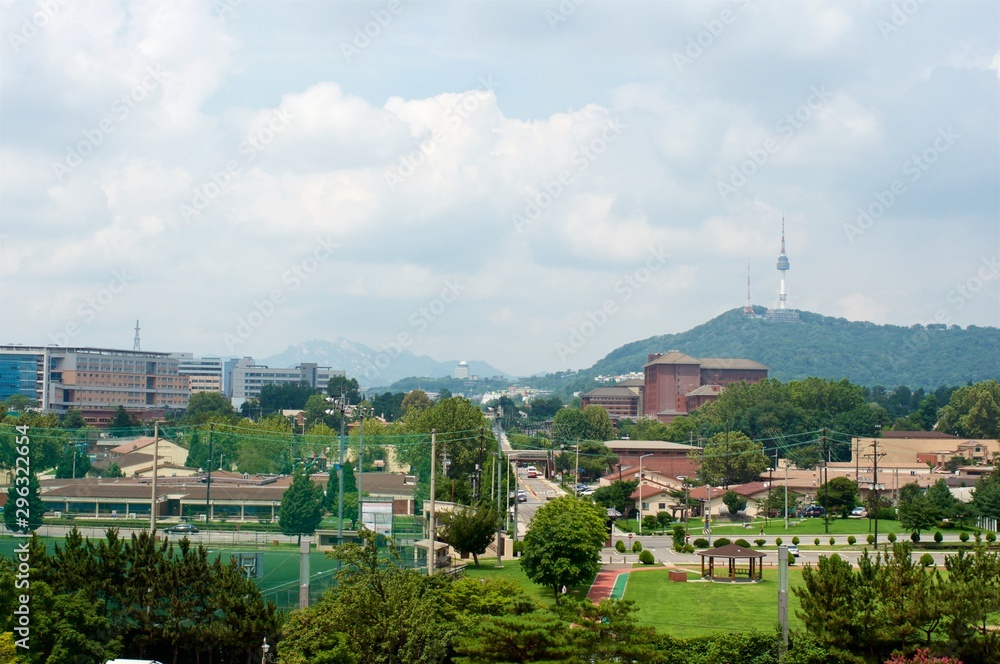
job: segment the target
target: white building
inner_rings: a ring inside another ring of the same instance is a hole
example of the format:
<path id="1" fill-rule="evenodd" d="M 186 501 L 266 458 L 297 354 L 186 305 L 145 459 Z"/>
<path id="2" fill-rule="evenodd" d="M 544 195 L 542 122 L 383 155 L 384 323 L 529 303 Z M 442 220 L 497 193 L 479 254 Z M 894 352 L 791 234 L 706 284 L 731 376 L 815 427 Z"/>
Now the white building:
<path id="1" fill-rule="evenodd" d="M 468 362 L 463 360 L 459 362 L 455 369 L 455 379 L 469 379 L 470 373 Z"/>
<path id="2" fill-rule="evenodd" d="M 314 388 L 325 390 L 328 382 L 334 376 L 345 376 L 347 372 L 326 367 L 320 367 L 315 363 L 303 363 L 293 368 L 274 368 L 256 364 L 253 358 L 246 357 L 238 361 L 233 370 L 232 379 L 232 398 L 235 403 L 258 398 L 263 386 L 269 384 L 290 384 L 305 383 Z"/>
<path id="3" fill-rule="evenodd" d="M 190 392 L 194 394 L 200 392 L 223 392 L 223 359 L 216 357 L 194 358 L 192 353 L 176 353 L 172 355 L 179 360 L 178 372 L 181 375 L 188 376 Z"/>

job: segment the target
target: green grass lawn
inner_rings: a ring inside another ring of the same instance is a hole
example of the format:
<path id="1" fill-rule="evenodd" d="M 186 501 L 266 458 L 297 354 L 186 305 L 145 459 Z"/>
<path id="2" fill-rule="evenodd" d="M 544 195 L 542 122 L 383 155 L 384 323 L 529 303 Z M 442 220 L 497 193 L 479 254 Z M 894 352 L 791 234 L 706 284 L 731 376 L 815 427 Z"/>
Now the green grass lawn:
<path id="1" fill-rule="evenodd" d="M 488 560 L 481 558 L 479 569 L 475 568 L 470 561 L 465 571 L 465 575 L 472 578 L 505 578 L 516 583 L 531 597 L 536 599 L 546 606 L 554 606 L 555 602 L 551 589 L 537 584 L 529 580 L 522 568 L 519 561 L 504 561 L 504 567 L 500 569 L 495 568 L 495 559 Z M 593 581 L 592 577 L 586 583 L 568 589 L 568 596 L 578 600 L 585 598 Z"/>
<path id="2" fill-rule="evenodd" d="M 635 601 L 639 609 L 638 616 L 639 622 L 676 637 L 687 638 L 722 632 L 756 630 L 770 633 L 777 625 L 777 570 L 764 570 L 763 582 L 754 584 L 728 584 L 697 581 L 699 573 L 689 573 L 689 583 L 669 582 L 668 570 L 631 572 L 623 599 Z M 800 604 L 791 589 L 802 585 L 801 571 L 789 569 L 789 624 L 792 629 L 802 629 L 802 622 L 794 615 Z"/>

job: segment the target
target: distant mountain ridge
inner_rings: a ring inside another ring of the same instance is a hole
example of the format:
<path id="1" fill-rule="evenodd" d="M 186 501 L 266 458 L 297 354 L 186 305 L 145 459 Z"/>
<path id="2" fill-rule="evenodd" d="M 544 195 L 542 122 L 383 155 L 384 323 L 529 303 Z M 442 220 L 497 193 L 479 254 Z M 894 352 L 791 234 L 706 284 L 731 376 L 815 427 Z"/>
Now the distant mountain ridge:
<path id="1" fill-rule="evenodd" d="M 349 378 L 356 378 L 362 387 L 383 387 L 403 378 L 414 377 L 440 378 L 453 376 L 459 360 L 439 361 L 425 355 L 416 355 L 405 349 L 398 353 L 393 351 L 377 351 L 363 344 L 339 337 L 332 341 L 312 340 L 289 346 L 283 352 L 258 360 L 264 365 L 293 367 L 303 362 L 312 362 L 335 369 L 344 369 Z M 468 360 L 470 375 L 511 377 L 484 361 Z"/>
<path id="2" fill-rule="evenodd" d="M 1000 328 L 971 326 L 966 329 L 936 325 L 906 327 L 850 321 L 802 311 L 800 323 L 776 323 L 744 316 L 741 308 L 731 310 L 686 332 L 657 336 L 627 344 L 613 351 L 589 369 L 581 371 L 568 379 L 576 390 L 593 388 L 596 375 L 613 375 L 642 370 L 649 354 L 677 350 L 697 358 L 721 357 L 750 359 L 768 365 L 770 377 L 785 381 L 812 376 L 833 379 L 846 378 L 855 384 L 935 388 L 942 385 L 952 386 L 1000 377 Z M 767 310 L 755 307 L 755 311 L 760 317 Z"/>

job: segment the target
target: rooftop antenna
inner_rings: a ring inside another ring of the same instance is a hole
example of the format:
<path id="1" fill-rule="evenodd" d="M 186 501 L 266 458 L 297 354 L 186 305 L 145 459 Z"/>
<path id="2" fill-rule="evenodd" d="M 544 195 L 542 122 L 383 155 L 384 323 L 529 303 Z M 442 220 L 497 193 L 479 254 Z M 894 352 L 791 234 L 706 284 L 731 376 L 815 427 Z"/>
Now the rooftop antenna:
<path id="1" fill-rule="evenodd" d="M 750 264 L 748 261 L 747 272 L 747 285 L 746 302 L 743 310 L 743 314 L 748 317 L 756 317 L 751 303 L 750 286 Z"/>
<path id="2" fill-rule="evenodd" d="M 133 351 L 140 351 L 140 333 L 139 321 L 137 318 L 135 329 L 134 343 L 133 347 Z"/>

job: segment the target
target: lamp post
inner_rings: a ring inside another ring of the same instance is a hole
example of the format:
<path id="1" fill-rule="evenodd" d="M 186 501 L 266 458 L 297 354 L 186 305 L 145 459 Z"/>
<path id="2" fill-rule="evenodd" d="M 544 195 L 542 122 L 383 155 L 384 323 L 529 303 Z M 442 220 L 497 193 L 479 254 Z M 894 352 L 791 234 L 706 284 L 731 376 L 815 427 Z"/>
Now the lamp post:
<path id="1" fill-rule="evenodd" d="M 639 483 L 638 487 L 639 493 L 639 508 L 638 517 L 639 515 L 638 531 L 639 535 L 642 535 L 642 512 L 643 508 L 642 483 L 643 478 L 642 461 L 645 457 L 653 456 L 653 453 L 639 456 Z"/>
<path id="2" fill-rule="evenodd" d="M 266 635 L 263 640 L 262 651 L 262 664 L 266 664 L 268 660 L 268 654 L 271 646 L 267 642 Z"/>
<path id="3" fill-rule="evenodd" d="M 579 486 L 580 482 L 579 469 L 579 444 L 575 444 L 576 453 L 576 457 L 574 477 L 575 479 L 574 491 L 576 496 L 579 497 Z"/>

